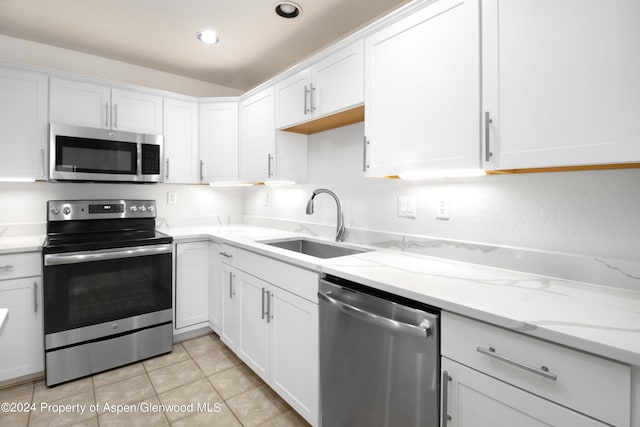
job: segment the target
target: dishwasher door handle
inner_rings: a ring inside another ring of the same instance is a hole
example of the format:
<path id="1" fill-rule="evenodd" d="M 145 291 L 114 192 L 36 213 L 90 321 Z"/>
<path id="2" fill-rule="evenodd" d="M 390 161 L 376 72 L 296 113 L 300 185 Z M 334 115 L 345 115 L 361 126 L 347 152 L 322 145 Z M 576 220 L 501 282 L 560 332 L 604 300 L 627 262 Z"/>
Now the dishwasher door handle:
<path id="1" fill-rule="evenodd" d="M 422 338 L 427 338 L 431 329 L 432 325 L 428 319 L 424 319 L 419 326 L 413 325 L 384 317 L 366 311 L 337 299 L 329 295 L 331 291 L 325 292 L 319 291 L 318 294 L 319 299 L 332 305 L 340 310 L 353 316 L 359 319 L 388 329 Z"/>

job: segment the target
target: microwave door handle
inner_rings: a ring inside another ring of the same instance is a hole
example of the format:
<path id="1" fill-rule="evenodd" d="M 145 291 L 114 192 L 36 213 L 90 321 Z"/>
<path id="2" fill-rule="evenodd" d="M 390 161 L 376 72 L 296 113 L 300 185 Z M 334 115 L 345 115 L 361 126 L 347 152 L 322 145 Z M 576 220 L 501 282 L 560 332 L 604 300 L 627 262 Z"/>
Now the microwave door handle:
<path id="1" fill-rule="evenodd" d="M 172 253 L 172 244 L 163 244 L 157 245 L 142 246 L 104 250 L 88 251 L 54 254 L 46 254 L 44 257 L 44 266 L 49 266 L 74 264 L 97 261 L 130 258 L 151 255 L 156 255 Z"/>

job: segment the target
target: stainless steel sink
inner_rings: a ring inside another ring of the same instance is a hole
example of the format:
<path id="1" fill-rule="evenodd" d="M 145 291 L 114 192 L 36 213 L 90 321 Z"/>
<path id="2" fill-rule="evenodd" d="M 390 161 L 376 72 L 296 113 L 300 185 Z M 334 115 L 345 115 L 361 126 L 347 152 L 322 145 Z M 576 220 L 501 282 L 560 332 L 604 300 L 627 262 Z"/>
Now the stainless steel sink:
<path id="1" fill-rule="evenodd" d="M 259 242 L 272 246 L 311 256 L 325 259 L 351 255 L 360 253 L 369 252 L 369 250 L 352 248 L 339 244 L 326 243 L 304 238 L 295 238 L 293 239 L 285 239 L 265 241 Z"/>

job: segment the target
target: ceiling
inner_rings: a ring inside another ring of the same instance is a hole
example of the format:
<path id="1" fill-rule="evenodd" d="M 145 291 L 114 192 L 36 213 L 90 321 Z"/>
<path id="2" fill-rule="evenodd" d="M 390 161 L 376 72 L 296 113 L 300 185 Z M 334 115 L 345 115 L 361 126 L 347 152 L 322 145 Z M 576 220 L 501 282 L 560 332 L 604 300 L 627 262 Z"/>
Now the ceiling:
<path id="1" fill-rule="evenodd" d="M 0 0 L 0 34 L 92 54 L 180 75 L 241 90 L 248 90 L 348 34 L 403 4 L 410 0 L 295 0 L 302 8 L 302 13 L 296 19 L 285 19 L 274 14 L 275 0 Z M 196 31 L 211 29 L 219 33 L 220 41 L 217 45 L 206 45 L 197 40 Z"/>

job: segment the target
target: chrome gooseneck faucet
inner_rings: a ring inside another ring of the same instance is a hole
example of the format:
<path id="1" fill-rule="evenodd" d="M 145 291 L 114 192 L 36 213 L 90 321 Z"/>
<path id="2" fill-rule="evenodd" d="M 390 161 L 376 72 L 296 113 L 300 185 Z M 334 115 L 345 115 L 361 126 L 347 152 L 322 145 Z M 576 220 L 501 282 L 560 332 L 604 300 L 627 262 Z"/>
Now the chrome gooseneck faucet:
<path id="1" fill-rule="evenodd" d="M 307 203 L 306 210 L 306 214 L 310 215 L 314 213 L 314 199 L 318 194 L 323 193 L 329 194 L 331 196 L 335 199 L 337 206 L 337 220 L 336 241 L 341 243 L 344 239 L 345 229 L 344 224 L 344 220 L 340 202 L 337 195 L 333 192 L 327 189 L 321 188 L 313 191 L 312 195 Z"/>

